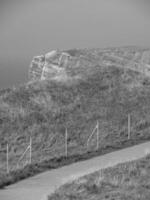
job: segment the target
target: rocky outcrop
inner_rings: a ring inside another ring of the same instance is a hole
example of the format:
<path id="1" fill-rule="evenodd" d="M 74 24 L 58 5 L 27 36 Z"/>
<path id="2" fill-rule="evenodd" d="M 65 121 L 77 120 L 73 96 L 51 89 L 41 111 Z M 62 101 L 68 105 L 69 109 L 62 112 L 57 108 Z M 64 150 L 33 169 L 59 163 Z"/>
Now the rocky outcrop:
<path id="1" fill-rule="evenodd" d="M 29 78 L 30 80 L 34 80 L 41 79 L 41 76 L 45 62 L 45 56 L 41 55 L 42 56 L 38 56 L 34 57 L 30 65 L 29 70 Z"/>
<path id="2" fill-rule="evenodd" d="M 102 67 L 115 65 L 115 66 L 128 69 L 142 73 L 146 75 L 150 76 L 150 49 L 146 49 L 134 47 L 123 47 L 119 48 L 97 49 L 82 49 L 84 50 L 78 49 L 70 50 L 66 51 L 54 50 L 44 55 L 34 57 L 30 65 L 29 74 L 29 80 L 45 80 L 50 79 L 65 80 L 69 78 L 73 79 L 79 77 L 83 78 L 84 74 L 91 73 L 94 66 Z"/>
<path id="3" fill-rule="evenodd" d="M 71 56 L 67 53 L 65 52 L 61 52 L 59 51 L 55 50 L 50 52 L 45 55 L 38 56 L 34 57 L 30 65 L 29 72 L 29 79 L 32 80 L 43 80 L 53 78 L 56 76 L 60 76 L 65 74 L 66 69 L 70 61 Z"/>

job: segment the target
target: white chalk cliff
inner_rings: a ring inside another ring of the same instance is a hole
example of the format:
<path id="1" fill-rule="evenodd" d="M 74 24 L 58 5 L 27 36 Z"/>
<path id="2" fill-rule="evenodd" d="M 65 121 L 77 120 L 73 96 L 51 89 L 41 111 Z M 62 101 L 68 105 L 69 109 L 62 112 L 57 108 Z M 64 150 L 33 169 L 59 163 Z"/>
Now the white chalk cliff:
<path id="1" fill-rule="evenodd" d="M 119 47 L 121 48 L 96 49 L 70 50 L 66 51 L 54 50 L 44 55 L 39 56 L 35 56 L 32 61 L 29 68 L 29 78 L 32 82 L 32 80 L 44 80 L 55 79 L 60 81 L 65 80 L 69 78 L 83 77 L 87 73 L 92 71 L 94 66 L 105 67 L 110 67 L 114 65 L 118 67 L 129 69 L 142 73 L 150 77 L 150 49 L 145 48 L 131 47 Z"/>
<path id="2" fill-rule="evenodd" d="M 53 51 L 52 51 L 43 56 L 44 55 L 39 56 L 35 56 L 32 61 L 30 65 L 29 72 L 29 76 L 31 80 L 35 80 L 39 79 L 43 80 L 52 78 L 53 77 L 61 75 L 65 73 L 65 69 L 69 63 L 70 55 L 64 52 L 60 52 L 55 50 Z"/>

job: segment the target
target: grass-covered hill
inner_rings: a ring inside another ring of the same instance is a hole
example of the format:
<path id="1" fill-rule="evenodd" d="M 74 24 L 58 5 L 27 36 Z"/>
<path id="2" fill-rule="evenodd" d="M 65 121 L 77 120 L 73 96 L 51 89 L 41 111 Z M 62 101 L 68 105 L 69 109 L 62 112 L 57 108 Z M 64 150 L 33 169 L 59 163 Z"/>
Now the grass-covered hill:
<path id="1" fill-rule="evenodd" d="M 0 174 L 6 173 L 6 144 L 9 143 L 9 163 L 11 168 L 15 167 L 18 160 L 29 144 L 30 136 L 32 137 L 32 163 L 40 163 L 51 158 L 65 156 L 65 129 L 68 128 L 68 156 L 78 154 L 82 155 L 91 150 L 95 150 L 95 136 L 91 141 L 89 149 L 87 149 L 86 143 L 96 124 L 99 120 L 99 133 L 100 131 L 99 143 L 100 149 L 99 154 L 103 153 L 103 149 L 110 151 L 143 141 L 150 139 L 150 80 L 148 71 L 150 62 L 149 49 L 129 47 L 119 48 L 84 50 L 69 50 L 68 52 L 73 56 L 81 60 L 80 65 L 70 66 L 66 69 L 69 78 L 62 81 L 55 80 L 35 81 L 29 82 L 17 88 L 7 89 L 0 91 Z M 131 140 L 127 141 L 127 115 L 131 113 Z M 28 153 L 25 158 L 19 163 L 19 168 L 28 160 Z M 58 163 L 61 165 L 61 158 Z"/>

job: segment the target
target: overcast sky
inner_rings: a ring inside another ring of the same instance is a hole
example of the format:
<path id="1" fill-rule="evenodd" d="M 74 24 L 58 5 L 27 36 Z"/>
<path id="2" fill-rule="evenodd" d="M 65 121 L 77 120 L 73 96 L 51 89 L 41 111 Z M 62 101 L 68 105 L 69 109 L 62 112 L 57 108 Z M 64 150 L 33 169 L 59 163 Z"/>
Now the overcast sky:
<path id="1" fill-rule="evenodd" d="M 28 71 L 28 67 L 34 55 L 40 55 L 57 48 L 62 49 L 94 47 L 125 46 L 129 45 L 150 46 L 150 0 L 0 0 L 0 88 L 15 85 L 27 81 Z"/>

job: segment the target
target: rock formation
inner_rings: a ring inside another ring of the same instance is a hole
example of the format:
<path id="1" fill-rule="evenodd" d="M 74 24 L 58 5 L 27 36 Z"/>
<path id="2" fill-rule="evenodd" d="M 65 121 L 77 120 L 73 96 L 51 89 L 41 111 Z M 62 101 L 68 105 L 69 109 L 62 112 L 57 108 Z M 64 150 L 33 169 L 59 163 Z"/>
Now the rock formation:
<path id="1" fill-rule="evenodd" d="M 143 73 L 146 75 L 150 76 L 150 49 L 134 47 L 123 47 L 119 48 L 97 49 L 75 49 L 66 51 L 54 50 L 44 55 L 34 57 L 30 65 L 29 74 L 29 80 L 44 80 L 51 79 L 62 80 L 66 80 L 79 77 L 83 78 L 84 74 L 90 73 L 93 69 L 92 67 L 96 66 L 103 67 L 107 66 L 108 67 L 114 65 L 119 67 L 124 68 Z"/>
<path id="2" fill-rule="evenodd" d="M 65 69 L 67 66 L 71 57 L 68 53 L 64 52 L 56 51 L 58 50 L 54 50 L 44 55 L 34 57 L 30 65 L 29 72 L 29 76 L 30 80 L 42 80 L 49 79 L 53 77 L 61 75 L 65 73 Z"/>
<path id="3" fill-rule="evenodd" d="M 42 56 L 38 56 L 34 57 L 30 65 L 29 70 L 29 79 L 31 80 L 35 80 L 39 79 L 37 80 L 41 79 L 41 76 L 43 69 L 45 61 L 45 56 L 41 55 Z"/>

